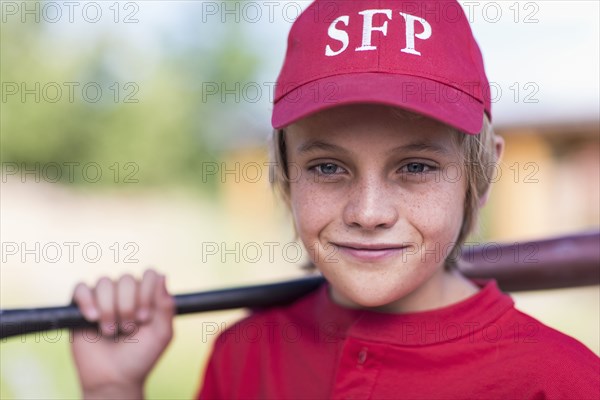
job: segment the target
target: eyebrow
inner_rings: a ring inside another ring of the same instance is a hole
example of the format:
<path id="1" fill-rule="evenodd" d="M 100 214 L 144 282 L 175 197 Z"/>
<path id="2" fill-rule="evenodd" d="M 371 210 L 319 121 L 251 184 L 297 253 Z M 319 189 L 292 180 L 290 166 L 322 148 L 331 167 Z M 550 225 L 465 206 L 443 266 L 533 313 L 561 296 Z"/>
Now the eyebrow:
<path id="1" fill-rule="evenodd" d="M 447 155 L 450 153 L 447 147 L 442 146 L 436 143 L 428 142 L 416 142 L 403 145 L 391 149 L 386 153 L 391 154 L 400 151 L 408 152 L 406 151 L 415 152 L 431 152 L 443 155 Z"/>
<path id="2" fill-rule="evenodd" d="M 398 146 L 391 149 L 386 152 L 388 154 L 392 154 L 398 152 L 432 152 L 437 154 L 446 155 L 450 153 L 447 148 L 436 143 L 428 142 L 415 142 Z M 350 151 L 341 146 L 319 140 L 312 140 L 302 144 L 297 148 L 297 152 L 300 154 L 308 153 L 319 150 L 334 152 L 345 154 L 350 154 Z"/>
<path id="3" fill-rule="evenodd" d="M 319 140 L 312 140 L 302 144 L 297 148 L 297 153 L 302 154 L 309 153 L 314 151 L 321 150 L 346 154 L 350 153 L 348 150 L 340 146 L 330 143 Z"/>

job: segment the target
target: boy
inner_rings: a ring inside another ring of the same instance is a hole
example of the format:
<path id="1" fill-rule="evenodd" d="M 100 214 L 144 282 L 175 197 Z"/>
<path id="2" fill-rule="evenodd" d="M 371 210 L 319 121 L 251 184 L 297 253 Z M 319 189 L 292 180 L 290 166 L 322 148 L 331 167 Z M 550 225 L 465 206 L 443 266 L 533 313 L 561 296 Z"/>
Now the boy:
<path id="1" fill-rule="evenodd" d="M 457 255 L 489 193 L 490 166 L 498 161 L 504 142 L 491 131 L 489 89 L 481 54 L 459 5 L 455 2 L 353 1 L 315 1 L 294 24 L 290 33 L 285 63 L 278 80 L 273 115 L 273 154 L 276 161 L 275 184 L 291 209 L 297 233 L 327 284 L 292 304 L 257 312 L 225 331 L 217 340 L 198 398 L 497 398 L 598 398 L 600 394 L 600 360 L 582 344 L 517 311 L 510 297 L 500 292 L 494 281 L 469 281 L 453 266 Z M 103 332 L 110 336 L 110 324 L 117 320 L 125 333 L 137 324 L 137 344 L 110 341 L 89 344 L 75 334 L 73 352 L 86 398 L 141 398 L 144 379 L 172 337 L 173 304 L 162 277 L 149 270 L 138 284 L 130 275 L 114 283 L 103 277 L 93 289 L 78 284 L 74 297 L 87 319 L 100 321 Z M 453 7 L 457 14 L 438 12 Z"/>

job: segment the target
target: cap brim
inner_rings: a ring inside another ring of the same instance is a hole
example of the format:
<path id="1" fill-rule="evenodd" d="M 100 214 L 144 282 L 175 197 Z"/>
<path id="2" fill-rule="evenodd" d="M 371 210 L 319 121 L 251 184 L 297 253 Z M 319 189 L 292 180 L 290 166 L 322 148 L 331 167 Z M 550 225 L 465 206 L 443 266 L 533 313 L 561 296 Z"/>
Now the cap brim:
<path id="1" fill-rule="evenodd" d="M 275 129 L 280 129 L 311 114 L 341 105 L 368 103 L 382 104 L 393 106 L 424 115 L 444 123 L 468 134 L 478 134 L 482 128 L 484 111 L 484 104 L 467 93 L 440 82 L 416 76 L 380 73 L 358 73 L 332 76 L 313 81 L 294 89 L 275 102 L 272 119 L 272 124 Z"/>

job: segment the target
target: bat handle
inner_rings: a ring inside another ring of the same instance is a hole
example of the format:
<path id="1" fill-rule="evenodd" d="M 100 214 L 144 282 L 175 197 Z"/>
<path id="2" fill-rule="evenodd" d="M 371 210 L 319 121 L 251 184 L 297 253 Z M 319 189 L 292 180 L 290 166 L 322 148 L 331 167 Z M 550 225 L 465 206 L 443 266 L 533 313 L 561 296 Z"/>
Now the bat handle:
<path id="1" fill-rule="evenodd" d="M 24 309 L 4 310 L 0 311 L 0 338 L 4 339 L 8 337 L 49 330 L 72 328 L 97 327 L 97 323 L 88 322 L 83 316 L 75 304 L 72 304 L 67 306 L 42 308 Z"/>
<path id="2" fill-rule="evenodd" d="M 320 276 L 311 277 L 275 283 L 210 291 L 198 293 L 182 294 L 174 296 L 177 315 L 192 313 L 239 308 L 263 308 L 291 302 L 315 289 L 323 283 L 325 279 Z M 85 319 L 76 304 L 72 303 L 66 306 L 58 307 L 0 310 L 0 340 L 8 337 L 49 330 L 62 329 L 97 328 L 97 323 L 89 322 Z"/>

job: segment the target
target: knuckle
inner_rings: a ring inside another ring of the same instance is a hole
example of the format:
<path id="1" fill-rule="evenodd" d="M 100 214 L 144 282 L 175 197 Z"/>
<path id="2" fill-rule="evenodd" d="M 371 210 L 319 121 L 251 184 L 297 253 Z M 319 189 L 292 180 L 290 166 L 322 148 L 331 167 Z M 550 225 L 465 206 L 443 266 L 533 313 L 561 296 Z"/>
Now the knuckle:
<path id="1" fill-rule="evenodd" d="M 136 331 L 137 331 L 138 327 L 136 323 L 134 321 L 130 320 L 126 320 L 121 322 L 119 326 L 121 331 L 125 333 L 130 333 Z"/>
<path id="2" fill-rule="evenodd" d="M 107 322 L 114 323 L 116 319 L 116 315 L 114 311 L 111 309 L 104 309 L 106 310 L 101 310 L 100 315 L 100 320 L 104 322 Z"/>
<path id="3" fill-rule="evenodd" d="M 135 309 L 133 306 L 129 305 L 124 305 L 119 308 L 119 314 L 121 319 L 133 319 L 133 314 L 134 316 Z"/>

